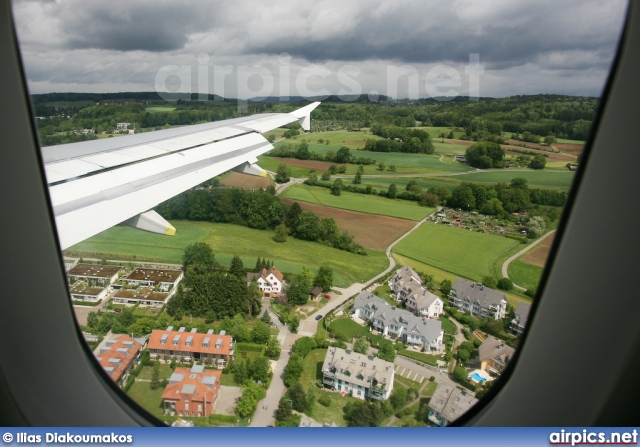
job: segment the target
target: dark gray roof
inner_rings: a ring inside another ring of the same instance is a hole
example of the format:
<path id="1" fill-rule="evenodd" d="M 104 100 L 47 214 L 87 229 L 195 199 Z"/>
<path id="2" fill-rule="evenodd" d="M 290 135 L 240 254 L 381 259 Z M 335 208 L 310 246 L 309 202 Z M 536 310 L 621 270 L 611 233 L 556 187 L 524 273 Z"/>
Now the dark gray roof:
<path id="1" fill-rule="evenodd" d="M 519 324 L 523 326 L 526 325 L 527 319 L 528 321 L 528 316 L 531 308 L 531 304 L 529 303 L 520 302 L 517 307 L 515 311 L 516 318 L 515 318 Z"/>
<path id="2" fill-rule="evenodd" d="M 486 340 L 479 346 L 479 358 L 481 362 L 489 359 L 493 359 L 503 366 L 512 358 L 515 351 L 515 349 L 507 345 L 504 341 L 492 336 L 488 336 Z"/>
<path id="3" fill-rule="evenodd" d="M 323 291 L 322 287 L 318 286 L 316 286 L 311 290 L 310 295 L 315 296 L 319 296 L 322 292 Z"/>
<path id="4" fill-rule="evenodd" d="M 439 413 L 445 419 L 450 422 L 453 421 L 462 415 L 478 401 L 470 391 L 463 391 L 448 384 L 440 383 L 436 389 L 429 403 L 429 407 Z"/>
<path id="5" fill-rule="evenodd" d="M 470 282 L 461 278 L 457 278 L 454 283 L 452 289 L 455 291 L 457 298 L 462 299 L 468 297 L 471 302 L 477 301 L 484 309 L 492 305 L 499 305 L 503 299 L 506 301 L 506 295 L 503 293 L 476 283 Z"/>
<path id="6" fill-rule="evenodd" d="M 373 312 L 371 319 L 376 319 L 382 321 L 385 325 L 392 324 L 403 326 L 406 333 L 416 336 L 420 335 L 424 337 L 428 343 L 431 343 L 440 336 L 442 329 L 442 323 L 438 320 L 429 319 L 415 316 L 411 312 L 392 306 L 381 298 L 368 292 L 364 291 L 358 295 L 354 301 L 354 308 L 365 308 Z"/>

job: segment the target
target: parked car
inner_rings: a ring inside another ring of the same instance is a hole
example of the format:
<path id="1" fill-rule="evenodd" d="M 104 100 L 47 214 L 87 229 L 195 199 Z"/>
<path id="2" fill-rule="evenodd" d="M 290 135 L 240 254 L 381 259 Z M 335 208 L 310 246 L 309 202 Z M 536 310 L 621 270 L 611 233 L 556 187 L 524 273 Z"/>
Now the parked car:
<path id="1" fill-rule="evenodd" d="M 117 313 L 122 313 L 122 309 L 118 308 L 117 308 L 113 311 Z"/>
<path id="2" fill-rule="evenodd" d="M 331 298 L 331 296 L 327 294 L 325 294 L 324 297 L 328 300 L 332 299 Z"/>
<path id="3" fill-rule="evenodd" d="M 316 321 L 320 321 L 318 320 L 322 319 L 323 316 L 321 315 L 317 315 L 315 318 Z"/>

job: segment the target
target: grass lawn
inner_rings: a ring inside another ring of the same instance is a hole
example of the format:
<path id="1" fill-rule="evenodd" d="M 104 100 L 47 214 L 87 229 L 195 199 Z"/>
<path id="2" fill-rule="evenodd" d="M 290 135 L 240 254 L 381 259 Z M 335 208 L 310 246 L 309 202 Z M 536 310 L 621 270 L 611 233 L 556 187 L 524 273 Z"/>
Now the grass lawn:
<path id="1" fill-rule="evenodd" d="M 515 240 L 489 234 L 467 231 L 442 225 L 426 223 L 397 244 L 392 250 L 396 253 L 466 278 L 479 281 L 484 276 L 492 275 L 492 268 L 498 259 L 508 253 L 514 253 L 521 248 L 521 244 Z"/>
<path id="2" fill-rule="evenodd" d="M 347 317 L 335 319 L 329 326 L 329 329 L 340 333 L 347 337 L 347 339 L 351 339 L 357 335 L 369 338 L 377 344 L 384 338 L 369 332 L 369 326 L 362 326 Z"/>
<path id="3" fill-rule="evenodd" d="M 437 388 L 438 384 L 437 382 L 429 382 L 426 386 L 421 392 L 421 396 L 426 397 L 431 397 L 434 393 Z"/>
<path id="4" fill-rule="evenodd" d="M 394 427 L 425 427 L 427 424 L 423 421 L 418 421 L 416 418 L 416 414 L 419 409 L 420 405 L 418 402 L 411 407 L 405 410 L 405 415 L 401 418 L 395 421 L 391 426 Z M 410 414 L 406 414 L 407 411 Z"/>
<path id="5" fill-rule="evenodd" d="M 410 388 L 414 388 L 419 389 L 420 385 L 418 382 L 401 376 L 395 373 L 394 378 L 394 382 L 397 381 L 405 385 Z"/>
<path id="6" fill-rule="evenodd" d="M 172 237 L 146 232 L 123 226 L 113 227 L 72 247 L 68 251 L 91 257 L 123 258 L 133 260 L 149 260 L 180 264 L 185 246 L 197 242 L 207 242 L 213 249 L 216 261 L 226 266 L 230 265 L 231 260 L 235 254 L 240 256 L 245 266 L 253 266 L 259 256 L 268 258 L 283 272 L 298 274 L 304 265 L 315 273 L 321 265 L 327 265 L 334 270 L 334 285 L 340 287 L 371 278 L 389 266 L 385 253 L 367 250 L 367 257 L 332 248 L 322 244 L 289 238 L 286 243 L 277 243 L 272 240 L 274 232 L 269 230 L 257 230 L 237 225 L 187 221 L 171 221 L 172 225 L 177 229 L 176 235 Z"/>
<path id="7" fill-rule="evenodd" d="M 165 379 L 169 379 L 173 372 L 169 364 L 164 364 L 160 363 L 159 370 L 159 380 Z M 151 380 L 152 376 L 153 366 L 144 366 L 138 376 L 139 379 Z"/>
<path id="8" fill-rule="evenodd" d="M 509 264 L 508 270 L 509 278 L 516 284 L 528 289 L 536 289 L 539 283 L 543 270 L 543 268 L 519 261 L 518 259 Z"/>
<path id="9" fill-rule="evenodd" d="M 398 355 L 402 355 L 406 357 L 426 363 L 433 366 L 437 366 L 436 360 L 441 360 L 441 358 L 433 355 L 420 352 L 416 352 L 411 350 L 402 350 L 398 351 Z"/>
<path id="10" fill-rule="evenodd" d="M 149 382 L 135 382 L 131 387 L 127 394 L 140 405 L 152 414 L 156 416 L 160 416 L 163 415 L 163 402 L 161 396 L 164 390 L 162 387 L 155 390 L 151 390 Z"/>
<path id="11" fill-rule="evenodd" d="M 154 107 L 149 107 L 145 108 L 145 112 L 153 113 L 162 112 L 170 112 L 174 111 L 177 107 L 159 106 L 152 106 Z"/>
<path id="12" fill-rule="evenodd" d="M 326 407 L 316 402 L 313 407 L 308 413 L 310 417 L 321 423 L 332 422 L 339 426 L 346 427 L 346 422 L 343 417 L 343 408 L 347 403 L 360 400 L 353 397 L 347 396 L 341 396 L 340 393 L 322 390 L 316 387 L 315 383 L 321 378 L 321 371 L 327 349 L 315 349 L 308 354 L 304 361 L 304 370 L 300 379 L 300 383 L 307 392 L 312 387 L 317 397 L 329 397 L 331 401 L 330 405 Z"/>
<path id="13" fill-rule="evenodd" d="M 316 187 L 305 185 L 293 185 L 285 190 L 280 196 L 286 198 L 337 208 L 367 213 L 400 218 L 417 221 L 422 219 L 433 212 L 434 208 L 418 206 L 417 202 L 395 199 L 390 199 L 378 196 L 354 193 L 343 191 L 340 196 L 332 195 L 328 188 Z"/>
<path id="14" fill-rule="evenodd" d="M 238 385 L 234 380 L 234 373 L 222 373 L 220 377 L 220 384 L 223 386 L 232 386 L 237 387 Z"/>
<path id="15" fill-rule="evenodd" d="M 392 255 L 398 265 L 408 265 L 413 269 L 433 276 L 435 282 L 439 284 L 445 279 L 451 280 L 452 285 L 458 275 L 443 270 L 416 260 L 400 255 L 396 253 L 392 253 Z"/>
<path id="16" fill-rule="evenodd" d="M 442 323 L 442 329 L 444 330 L 445 334 L 449 334 L 454 335 L 457 331 L 457 327 L 450 319 L 443 315 L 439 317 L 439 319 Z"/>
<path id="17" fill-rule="evenodd" d="M 390 305 L 395 306 L 399 306 L 400 304 L 396 299 L 392 297 L 392 291 L 387 282 L 386 282 L 374 290 L 373 294 L 377 296 L 386 300 Z"/>

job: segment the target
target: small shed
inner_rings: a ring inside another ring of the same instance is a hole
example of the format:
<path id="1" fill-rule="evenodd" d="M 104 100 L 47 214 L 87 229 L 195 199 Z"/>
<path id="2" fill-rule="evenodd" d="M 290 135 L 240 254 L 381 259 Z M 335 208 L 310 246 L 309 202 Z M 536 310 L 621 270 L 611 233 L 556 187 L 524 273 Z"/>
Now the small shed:
<path id="1" fill-rule="evenodd" d="M 311 290 L 309 295 L 311 300 L 312 298 L 314 301 L 317 297 L 321 295 L 323 290 L 320 286 L 316 286 Z"/>

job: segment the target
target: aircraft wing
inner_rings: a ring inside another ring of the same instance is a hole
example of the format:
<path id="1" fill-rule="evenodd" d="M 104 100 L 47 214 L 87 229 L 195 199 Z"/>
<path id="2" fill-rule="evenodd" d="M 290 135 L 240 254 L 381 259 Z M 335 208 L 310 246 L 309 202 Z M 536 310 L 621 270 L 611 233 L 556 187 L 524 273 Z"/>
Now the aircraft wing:
<path id="1" fill-rule="evenodd" d="M 167 234 L 174 234 L 176 229 L 150 209 L 162 202 L 215 176 L 235 168 L 254 175 L 266 175 L 256 164 L 258 156 L 274 148 L 260 133 L 297 121 L 309 131 L 310 114 L 320 103 L 315 102 L 290 113 L 271 113 L 119 137 L 46 147 L 42 148 L 46 175 L 61 246 L 63 250 L 115 225 L 127 221 L 142 229 Z"/>

